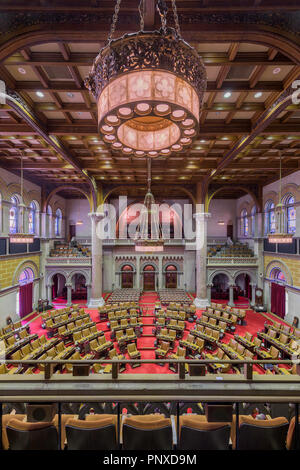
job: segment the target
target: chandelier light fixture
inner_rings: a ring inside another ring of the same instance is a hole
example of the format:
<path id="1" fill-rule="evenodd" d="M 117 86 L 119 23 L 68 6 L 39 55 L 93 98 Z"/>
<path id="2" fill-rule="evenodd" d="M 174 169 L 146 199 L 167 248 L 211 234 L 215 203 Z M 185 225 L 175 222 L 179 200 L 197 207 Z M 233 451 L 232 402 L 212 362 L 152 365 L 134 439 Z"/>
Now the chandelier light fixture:
<path id="1" fill-rule="evenodd" d="M 275 208 L 275 218 L 276 228 L 274 233 L 268 233 L 268 242 L 270 243 L 285 244 L 293 242 L 293 234 L 287 232 L 286 228 L 284 204 L 282 202 L 282 155 L 279 149 L 280 163 L 280 167 L 279 190 L 279 201 Z"/>
<path id="2" fill-rule="evenodd" d="M 161 252 L 164 248 L 164 241 L 163 239 L 161 225 L 159 221 L 159 211 L 153 195 L 151 191 L 151 160 L 149 156 L 147 160 L 148 179 L 147 177 L 148 187 L 144 200 L 144 205 L 140 214 L 140 222 L 135 237 L 135 251 L 140 252 Z"/>
<path id="3" fill-rule="evenodd" d="M 27 233 L 25 233 L 23 227 L 24 219 L 24 215 L 26 207 L 24 203 L 23 194 L 23 155 L 22 152 L 20 157 L 21 159 L 21 200 L 19 204 L 18 203 L 19 213 L 18 211 L 17 216 L 19 219 L 19 224 L 17 225 L 19 229 L 17 233 L 10 233 L 9 236 L 10 243 L 33 243 L 34 239 L 34 238 L 33 234 Z"/>
<path id="4" fill-rule="evenodd" d="M 139 9 L 140 17 L 140 31 L 112 40 L 116 27 L 121 0 L 117 0 L 107 45 L 99 53 L 95 60 L 91 71 L 84 83 L 97 100 L 99 131 L 103 140 L 111 150 L 118 151 L 125 155 L 132 155 L 136 157 L 150 157 L 167 156 L 174 152 L 179 152 L 189 147 L 198 134 L 199 116 L 207 83 L 206 72 L 202 59 L 194 48 L 184 41 L 181 36 L 175 0 L 172 0 L 175 28 L 167 27 L 167 7 L 165 1 L 159 0 L 156 5 L 162 24 L 160 31 L 144 31 L 144 0 L 140 1 Z"/>

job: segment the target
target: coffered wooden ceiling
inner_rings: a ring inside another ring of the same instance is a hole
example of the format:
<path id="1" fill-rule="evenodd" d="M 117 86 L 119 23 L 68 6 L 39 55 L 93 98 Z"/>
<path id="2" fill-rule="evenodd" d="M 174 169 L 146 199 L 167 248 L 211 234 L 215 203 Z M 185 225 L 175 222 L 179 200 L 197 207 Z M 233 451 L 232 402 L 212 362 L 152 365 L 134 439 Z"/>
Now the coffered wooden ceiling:
<path id="1" fill-rule="evenodd" d="M 199 136 L 193 147 L 184 152 L 151 160 L 153 185 L 164 185 L 164 193 L 175 194 L 174 185 L 193 185 L 209 174 L 213 184 L 228 184 L 227 197 L 235 197 L 241 194 L 234 190 L 234 185 L 241 184 L 263 185 L 278 178 L 279 158 L 278 150 L 282 150 L 284 175 L 299 170 L 300 154 L 300 105 L 291 104 L 222 169 L 214 175 L 214 171 L 225 156 L 244 136 L 250 135 L 255 125 L 281 94 L 300 74 L 299 64 L 273 47 L 246 42 L 217 42 L 208 34 L 206 42 L 199 41 L 192 43 L 202 56 L 207 69 L 208 85 L 201 116 Z M 20 154 L 23 154 L 25 176 L 33 181 L 53 187 L 62 184 L 85 185 L 85 176 L 77 168 L 83 169 L 98 182 L 107 185 L 126 185 L 131 189 L 146 183 L 146 159 L 124 156 L 107 150 L 97 133 L 97 116 L 96 103 L 84 86 L 83 82 L 103 42 L 86 41 L 83 33 L 79 42 L 45 42 L 21 48 L 0 63 L 0 76 L 10 88 L 17 91 L 33 110 L 49 135 L 58 137 L 71 157 L 78 167 L 66 161 L 54 147 L 30 127 L 8 104 L 0 106 L 0 165 L 9 170 L 18 171 L 20 167 Z M 298 2 L 258 0 L 240 2 L 210 1 L 181 1 L 177 0 L 179 14 L 186 11 L 204 11 L 208 13 L 233 8 L 233 3 L 238 3 L 237 10 L 277 9 L 296 10 Z M 5 12 L 16 10 L 37 10 L 82 9 L 112 12 L 114 1 L 27 1 L 3 2 L 1 9 Z M 138 0 L 124 2 L 124 11 L 136 14 Z M 73 197 L 74 193 L 65 191 L 63 195 Z M 158 25 L 158 20 L 152 10 L 152 18 Z M 153 1 L 147 0 L 148 7 L 153 7 Z"/>

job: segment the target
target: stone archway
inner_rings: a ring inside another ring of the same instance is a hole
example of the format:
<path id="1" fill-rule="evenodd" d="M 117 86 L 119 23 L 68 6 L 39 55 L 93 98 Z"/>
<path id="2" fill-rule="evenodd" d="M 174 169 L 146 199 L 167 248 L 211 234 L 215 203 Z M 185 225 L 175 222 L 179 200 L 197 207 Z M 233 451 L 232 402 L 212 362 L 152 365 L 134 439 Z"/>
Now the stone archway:
<path id="1" fill-rule="evenodd" d="M 213 273 L 211 277 L 211 297 L 215 300 L 229 300 L 229 291 L 231 283 L 231 278 L 229 274 L 225 272 L 221 271 L 220 271 Z"/>
<path id="2" fill-rule="evenodd" d="M 285 278 L 287 284 L 291 286 L 293 285 L 293 279 L 289 268 L 286 263 L 285 263 L 281 260 L 272 260 L 267 266 L 265 272 L 265 277 L 268 279 L 272 278 L 272 274 L 271 276 L 272 271 L 276 268 L 282 272 Z"/>

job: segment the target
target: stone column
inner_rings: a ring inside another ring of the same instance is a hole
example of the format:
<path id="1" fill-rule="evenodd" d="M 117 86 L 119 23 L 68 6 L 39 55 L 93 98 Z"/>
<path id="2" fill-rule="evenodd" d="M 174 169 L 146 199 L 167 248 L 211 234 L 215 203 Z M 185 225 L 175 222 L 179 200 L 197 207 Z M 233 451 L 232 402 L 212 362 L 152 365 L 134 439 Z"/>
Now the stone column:
<path id="1" fill-rule="evenodd" d="M 136 257 L 136 284 L 135 284 L 137 289 L 140 289 L 140 257 L 138 254 Z"/>
<path id="2" fill-rule="evenodd" d="M 296 231 L 294 235 L 296 237 L 300 237 L 300 222 L 299 224 L 300 216 L 300 204 L 298 204 L 295 206 L 296 212 Z"/>
<path id="3" fill-rule="evenodd" d="M 52 304 L 52 290 L 53 284 L 49 284 L 46 286 L 47 290 L 47 297 L 49 304 Z"/>
<path id="4" fill-rule="evenodd" d="M 257 213 L 255 217 L 256 219 L 255 227 L 254 250 L 254 254 L 257 259 L 257 275 L 256 284 L 258 288 L 263 288 L 264 272 L 264 259 L 263 255 L 264 247 L 264 213 Z"/>
<path id="5" fill-rule="evenodd" d="M 211 289 L 213 285 L 214 284 L 209 283 L 211 284 L 207 284 L 207 297 L 209 304 L 210 306 L 211 304 Z"/>
<path id="6" fill-rule="evenodd" d="M 111 280 L 111 290 L 113 291 L 115 289 L 117 277 L 116 274 L 116 267 L 115 257 L 112 252 L 112 263 Z"/>
<path id="7" fill-rule="evenodd" d="M 91 218 L 91 230 L 92 252 L 92 283 L 91 296 L 90 300 L 88 304 L 88 308 L 96 308 L 105 304 L 104 300 L 102 296 L 102 265 L 103 261 L 102 250 L 102 240 L 100 230 L 97 235 L 97 226 L 100 221 L 104 218 L 104 213 L 94 212 L 89 214 Z"/>
<path id="8" fill-rule="evenodd" d="M 207 219 L 210 215 L 210 214 L 203 212 L 198 211 L 194 216 L 196 220 L 196 297 L 193 303 L 199 308 L 206 308 L 209 304 L 207 296 Z M 202 204 L 200 208 L 203 208 Z"/>
<path id="9" fill-rule="evenodd" d="M 234 292 L 233 290 L 235 286 L 234 284 L 230 284 L 229 289 L 229 299 L 228 306 L 233 307 L 235 306 L 234 301 Z"/>
<path id="10" fill-rule="evenodd" d="M 69 284 L 65 284 L 65 285 L 67 288 L 67 306 L 71 306 L 72 302 L 72 285 L 71 283 Z"/>
<path id="11" fill-rule="evenodd" d="M 163 261 L 162 256 L 159 256 L 158 261 L 158 271 L 159 269 L 158 278 L 158 288 L 161 289 L 163 288 Z"/>
<path id="12" fill-rule="evenodd" d="M 24 233 L 25 231 L 24 223 L 26 208 L 26 207 L 22 200 L 18 206 L 18 228 L 17 232 L 20 233 Z"/>
<path id="13" fill-rule="evenodd" d="M 90 301 L 91 291 L 91 284 L 86 284 L 87 292 L 87 305 L 88 305 Z"/>
<path id="14" fill-rule="evenodd" d="M 47 214 L 44 212 L 40 212 L 40 234 L 41 238 L 47 238 Z"/>
<path id="15" fill-rule="evenodd" d="M 268 311 L 272 310 L 271 309 L 271 281 L 266 280 L 264 283 L 264 304 L 267 308 Z"/>
<path id="16" fill-rule="evenodd" d="M 250 306 L 253 307 L 255 306 L 255 298 L 256 284 L 254 283 L 250 283 L 251 289 L 251 299 Z"/>

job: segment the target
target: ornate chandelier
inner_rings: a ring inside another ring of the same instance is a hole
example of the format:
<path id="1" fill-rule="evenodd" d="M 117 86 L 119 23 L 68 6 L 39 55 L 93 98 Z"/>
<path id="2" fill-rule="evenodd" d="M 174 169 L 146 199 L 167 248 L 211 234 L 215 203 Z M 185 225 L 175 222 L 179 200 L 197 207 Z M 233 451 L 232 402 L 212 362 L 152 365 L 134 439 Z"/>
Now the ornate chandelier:
<path id="1" fill-rule="evenodd" d="M 284 205 L 282 202 L 282 156 L 281 151 L 279 151 L 280 159 L 280 167 L 279 190 L 279 202 L 275 208 L 275 214 L 276 228 L 275 233 L 268 233 L 268 243 L 292 243 L 293 239 L 293 234 L 287 232 L 286 229 L 285 216 Z"/>
<path id="2" fill-rule="evenodd" d="M 159 222 L 159 211 L 153 195 L 151 191 L 151 160 L 149 156 L 147 161 L 148 175 L 148 189 L 144 199 L 144 204 L 140 216 L 140 223 L 135 236 L 135 251 L 142 252 L 161 252 L 164 248 L 164 239 L 163 241 L 161 226 Z"/>
<path id="3" fill-rule="evenodd" d="M 9 236 L 10 243 L 19 243 L 17 244 L 26 243 L 32 243 L 34 242 L 34 238 L 33 234 L 27 233 L 25 233 L 23 228 L 24 220 L 24 215 L 26 207 L 24 203 L 23 194 L 23 155 L 21 152 L 21 201 L 18 205 L 20 211 L 17 216 L 19 220 L 18 232 L 14 233 L 10 233 Z"/>
<path id="4" fill-rule="evenodd" d="M 167 9 L 165 1 L 159 0 L 156 5 L 163 25 L 159 31 L 144 32 L 144 0 L 140 0 L 140 31 L 114 40 L 112 38 L 116 26 L 121 0 L 117 0 L 110 33 L 108 39 L 108 43 L 98 54 L 85 84 L 97 101 L 99 131 L 105 143 L 113 150 L 119 151 L 126 155 L 133 155 L 137 157 L 148 157 L 167 156 L 174 152 L 179 152 L 188 147 L 197 136 L 199 123 L 199 116 L 207 81 L 205 68 L 202 60 L 197 51 L 181 38 L 175 0 L 172 0 L 175 28 L 167 27 Z"/>

